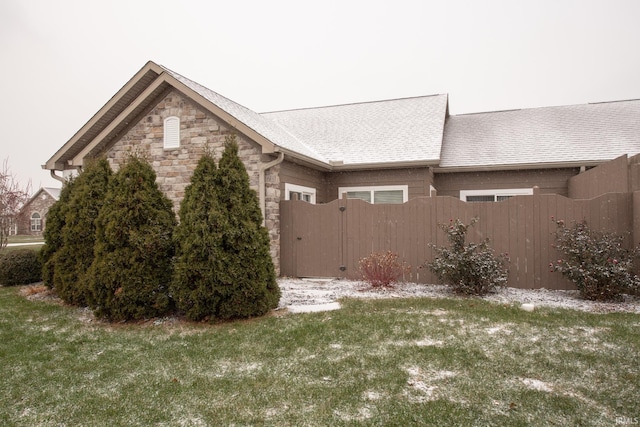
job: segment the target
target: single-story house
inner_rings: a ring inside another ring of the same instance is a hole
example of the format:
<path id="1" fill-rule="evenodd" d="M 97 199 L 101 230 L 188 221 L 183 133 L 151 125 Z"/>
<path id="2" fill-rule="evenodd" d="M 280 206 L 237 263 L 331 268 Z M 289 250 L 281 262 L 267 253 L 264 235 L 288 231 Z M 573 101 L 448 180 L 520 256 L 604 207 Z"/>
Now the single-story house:
<path id="1" fill-rule="evenodd" d="M 21 235 L 25 235 L 42 236 L 46 226 L 46 219 L 48 212 L 51 207 L 60 197 L 60 189 L 56 188 L 42 187 L 23 205 L 18 214 L 16 224 L 16 234 Z"/>
<path id="2" fill-rule="evenodd" d="M 225 135 L 233 131 L 238 136 L 239 152 L 258 195 L 272 243 L 272 254 L 277 266 L 279 258 L 279 201 L 295 198 L 312 203 L 326 203 L 345 195 L 375 203 L 400 203 L 419 196 L 448 195 L 471 201 L 501 200 L 514 195 L 532 194 L 534 185 L 542 192 L 569 196 L 568 179 L 591 167 L 626 154 L 634 155 L 640 152 L 640 100 L 456 115 L 449 115 L 448 98 L 445 94 L 264 113 L 257 113 L 175 72 L 153 62 L 148 62 L 80 129 L 43 166 L 55 176 L 60 172 L 82 168 L 87 158 L 104 155 L 116 170 L 132 149 L 145 153 L 155 169 L 159 186 L 178 207 L 199 158 L 207 146 L 221 154 Z"/>

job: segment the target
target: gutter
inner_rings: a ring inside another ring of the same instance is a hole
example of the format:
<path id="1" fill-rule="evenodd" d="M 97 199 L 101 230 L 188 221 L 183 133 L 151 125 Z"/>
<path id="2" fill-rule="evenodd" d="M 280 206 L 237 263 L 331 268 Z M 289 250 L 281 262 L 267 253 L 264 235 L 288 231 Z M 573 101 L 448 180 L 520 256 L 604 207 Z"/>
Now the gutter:
<path id="1" fill-rule="evenodd" d="M 259 196 L 260 208 L 262 213 L 263 221 L 263 226 L 266 226 L 266 184 L 265 171 L 283 162 L 284 158 L 284 152 L 280 152 L 278 158 L 268 163 L 261 165 L 259 171 Z"/>
<path id="2" fill-rule="evenodd" d="M 600 165 L 608 160 L 594 160 L 592 161 L 574 161 L 562 163 L 553 163 L 549 162 L 545 163 L 532 163 L 512 164 L 477 166 L 463 166 L 441 167 L 435 167 L 433 172 L 440 173 L 469 172 L 480 172 L 503 171 L 524 170 L 547 169 L 554 169 L 575 168 L 590 167 Z"/>

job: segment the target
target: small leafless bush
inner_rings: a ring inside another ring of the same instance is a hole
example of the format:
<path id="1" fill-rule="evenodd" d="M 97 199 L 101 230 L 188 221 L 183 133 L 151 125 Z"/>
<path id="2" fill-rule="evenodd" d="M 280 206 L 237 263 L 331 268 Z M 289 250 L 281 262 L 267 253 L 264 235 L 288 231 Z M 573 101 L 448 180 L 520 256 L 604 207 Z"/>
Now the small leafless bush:
<path id="1" fill-rule="evenodd" d="M 401 278 L 410 271 L 410 266 L 404 262 L 399 261 L 399 256 L 391 251 L 377 253 L 373 253 L 359 261 L 359 269 L 362 279 L 371 285 L 372 288 L 391 287 Z"/>

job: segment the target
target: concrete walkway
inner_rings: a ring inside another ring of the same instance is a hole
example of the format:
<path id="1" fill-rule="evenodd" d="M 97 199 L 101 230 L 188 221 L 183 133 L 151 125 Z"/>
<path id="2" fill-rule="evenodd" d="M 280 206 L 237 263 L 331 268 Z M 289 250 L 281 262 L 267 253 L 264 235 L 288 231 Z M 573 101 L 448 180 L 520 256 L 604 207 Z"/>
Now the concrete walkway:
<path id="1" fill-rule="evenodd" d="M 44 241 L 39 241 L 41 242 L 33 242 L 15 243 L 11 243 L 7 244 L 7 247 L 27 246 L 36 245 L 44 245 Z"/>

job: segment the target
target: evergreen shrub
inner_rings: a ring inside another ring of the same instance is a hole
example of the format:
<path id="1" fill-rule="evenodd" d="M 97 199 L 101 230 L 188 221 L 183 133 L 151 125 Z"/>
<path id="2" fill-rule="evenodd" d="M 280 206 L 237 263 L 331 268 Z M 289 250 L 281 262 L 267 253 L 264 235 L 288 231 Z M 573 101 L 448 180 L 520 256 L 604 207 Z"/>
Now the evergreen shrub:
<path id="1" fill-rule="evenodd" d="M 52 205 L 47 214 L 46 225 L 43 235 L 45 243 L 40 250 L 39 255 L 42 266 L 42 279 L 45 285 L 50 288 L 54 287 L 55 266 L 56 262 L 56 253 L 59 251 L 63 244 L 62 230 L 66 222 L 66 215 L 68 211 L 68 205 L 74 185 L 74 180 L 71 178 L 65 182 L 61 190 L 59 199 Z"/>
<path id="2" fill-rule="evenodd" d="M 618 234 L 601 232 L 590 229 L 585 221 L 575 223 L 569 228 L 563 220 L 552 219 L 556 225 L 556 240 L 554 247 L 562 254 L 560 259 L 550 263 L 550 270 L 560 272 L 576 286 L 583 298 L 596 301 L 611 301 L 620 300 L 624 293 L 637 293 L 640 289 L 640 278 L 633 273 L 634 261 L 640 253 L 637 247 L 628 250 L 624 245 L 625 236 Z"/>
<path id="3" fill-rule="evenodd" d="M 110 181 L 103 205 L 96 221 L 96 235 L 93 262 L 90 271 L 90 304 L 96 315 L 114 321 L 136 320 L 160 316 L 167 313 L 171 308 L 169 289 L 172 273 L 171 261 L 174 253 L 172 236 L 176 221 L 171 201 L 162 194 L 156 183 L 156 174 L 147 162 L 135 155 L 131 156 Z"/>
<path id="4" fill-rule="evenodd" d="M 40 258 L 37 251 L 30 249 L 21 249 L 9 252 L 0 257 L 0 284 L 5 285 L 23 285 L 38 282 L 42 280 L 42 266 Z"/>
<path id="5" fill-rule="evenodd" d="M 435 260 L 427 265 L 433 273 L 444 283 L 451 286 L 455 293 L 482 296 L 494 291 L 497 287 L 506 285 L 508 276 L 507 265 L 509 261 L 507 254 L 496 255 L 489 245 L 489 240 L 485 239 L 479 243 L 466 243 L 466 236 L 469 228 L 477 222 L 479 218 L 474 218 L 469 224 L 465 224 L 458 219 L 450 220 L 450 224 L 440 224 L 440 228 L 446 233 L 451 247 L 437 247 L 432 245 L 436 252 Z"/>
<path id="6" fill-rule="evenodd" d="M 174 273 L 171 290 L 177 306 L 190 320 L 199 320 L 217 316 L 222 299 L 218 283 L 220 273 L 225 267 L 221 262 L 224 257 L 220 255 L 222 248 L 222 230 L 226 227 L 224 223 L 226 219 L 219 207 L 216 192 L 217 168 L 215 161 L 210 153 L 206 153 L 199 161 L 190 183 L 185 190 L 185 195 L 179 210 L 180 221 L 175 230 L 176 257 L 174 265 Z"/>
<path id="7" fill-rule="evenodd" d="M 250 188 L 249 177 L 244 165 L 238 155 L 238 146 L 234 135 L 230 135 L 225 138 L 225 149 L 219 162 L 216 183 L 216 193 L 218 206 L 224 219 L 221 223 L 220 232 L 220 245 L 217 264 L 221 267 L 216 275 L 215 292 L 221 297 L 215 316 L 220 319 L 245 318 L 266 314 L 269 310 L 277 307 L 280 297 L 280 290 L 277 284 L 273 262 L 270 253 L 270 241 L 267 229 L 262 224 L 262 216 L 256 192 Z"/>
<path id="8" fill-rule="evenodd" d="M 90 268 L 94 259 L 95 221 L 103 204 L 112 172 L 106 158 L 89 162 L 80 175 L 76 178 L 67 203 L 67 212 L 64 225 L 61 230 L 62 244 L 55 257 L 54 264 L 55 271 L 54 278 L 54 287 L 57 295 L 67 303 L 82 306 L 87 305 L 90 296 L 87 272 Z"/>

